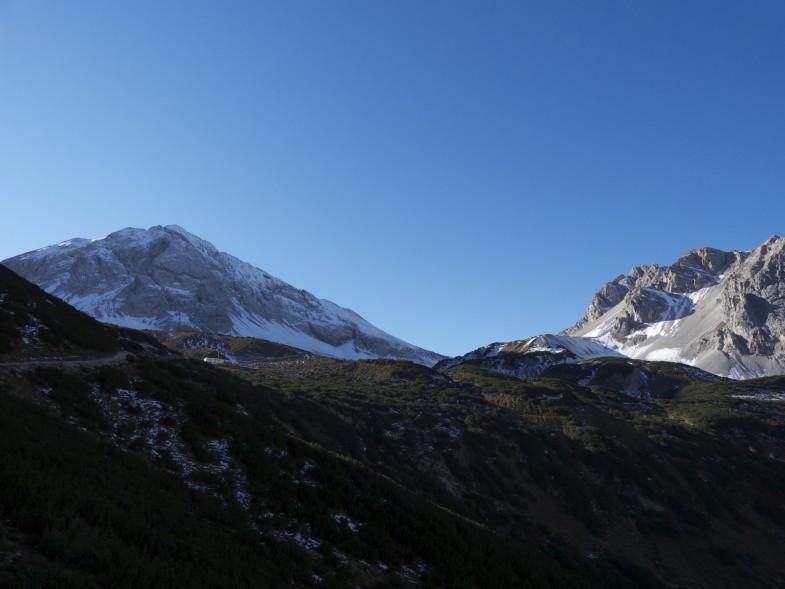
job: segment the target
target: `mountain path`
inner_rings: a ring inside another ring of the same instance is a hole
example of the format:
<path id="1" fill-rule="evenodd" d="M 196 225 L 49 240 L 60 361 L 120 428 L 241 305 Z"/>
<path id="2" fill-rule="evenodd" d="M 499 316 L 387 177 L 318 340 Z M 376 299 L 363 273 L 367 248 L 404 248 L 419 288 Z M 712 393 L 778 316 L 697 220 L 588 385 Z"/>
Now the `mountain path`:
<path id="1" fill-rule="evenodd" d="M 29 360 L 13 362 L 0 362 L 0 368 L 11 367 L 21 368 L 25 369 L 40 366 L 52 365 L 69 366 L 85 366 L 92 367 L 97 366 L 118 364 L 126 361 L 130 353 L 123 351 L 110 357 L 91 359 L 63 359 L 41 360 Z"/>

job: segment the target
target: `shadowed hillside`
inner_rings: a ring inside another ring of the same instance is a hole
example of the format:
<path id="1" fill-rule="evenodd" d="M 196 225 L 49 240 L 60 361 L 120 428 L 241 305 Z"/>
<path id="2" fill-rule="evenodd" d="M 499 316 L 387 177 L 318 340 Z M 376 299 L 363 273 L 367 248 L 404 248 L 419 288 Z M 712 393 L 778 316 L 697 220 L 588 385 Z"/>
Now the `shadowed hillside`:
<path id="1" fill-rule="evenodd" d="M 0 585 L 14 587 L 245 587 L 249 586 L 380 587 L 537 587 L 782 586 L 785 579 L 779 548 L 785 541 L 783 377 L 727 383 L 677 364 L 601 358 L 548 368 L 539 378 L 521 379 L 466 363 L 440 371 L 399 360 L 344 361 L 288 352 L 260 343 L 204 340 L 204 349 L 268 351 L 264 365 L 215 367 L 165 350 L 147 336 L 98 324 L 6 271 L 0 282 L 0 316 L 6 343 L 0 366 L 0 510 Z M 130 354 L 108 364 L 78 364 L 78 358 L 112 358 L 119 350 Z"/>

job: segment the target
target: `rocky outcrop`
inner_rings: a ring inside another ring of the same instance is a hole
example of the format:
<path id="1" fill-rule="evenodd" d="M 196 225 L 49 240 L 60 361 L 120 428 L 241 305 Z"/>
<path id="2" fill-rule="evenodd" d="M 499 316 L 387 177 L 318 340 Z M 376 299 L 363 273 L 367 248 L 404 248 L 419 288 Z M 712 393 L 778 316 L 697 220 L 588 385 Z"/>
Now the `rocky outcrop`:
<path id="1" fill-rule="evenodd" d="M 723 376 L 742 378 L 785 373 L 785 238 L 774 237 L 752 252 L 726 252 L 709 248 L 701 248 L 688 253 L 671 266 L 661 267 L 657 265 L 639 267 L 605 285 L 594 297 L 584 317 L 561 334 L 595 339 L 629 357 L 652 360 L 670 360 L 684 362 Z"/>
<path id="2" fill-rule="evenodd" d="M 148 230 L 127 228 L 97 240 L 75 239 L 8 259 L 3 264 L 79 309 L 102 321 L 134 328 L 193 331 L 255 337 L 338 358 L 397 358 L 432 365 L 443 356 L 411 345 L 380 330 L 352 311 L 292 286 L 228 254 L 220 252 L 211 244 L 177 226 L 155 226 Z"/>
<path id="3" fill-rule="evenodd" d="M 745 258 L 747 254 L 743 252 L 725 252 L 711 248 L 700 248 L 689 252 L 671 266 L 662 267 L 656 264 L 634 268 L 627 273 L 606 284 L 600 291 L 595 294 L 584 317 L 572 327 L 561 332 L 566 335 L 578 333 L 586 325 L 598 319 L 625 299 L 634 307 L 630 315 L 633 320 L 627 329 L 631 332 L 636 325 L 657 320 L 662 312 L 669 307 L 665 299 L 650 294 L 646 289 L 651 289 L 672 294 L 682 294 L 694 292 L 716 282 L 718 277 L 731 265 Z"/>
<path id="4" fill-rule="evenodd" d="M 462 364 L 474 365 L 521 378 L 537 377 L 550 367 L 566 364 L 571 364 L 592 358 L 621 357 L 619 353 L 607 348 L 596 341 L 580 338 L 544 334 L 527 339 L 505 343 L 494 343 L 457 357 L 444 359 L 433 367 L 438 370 L 443 370 Z"/>

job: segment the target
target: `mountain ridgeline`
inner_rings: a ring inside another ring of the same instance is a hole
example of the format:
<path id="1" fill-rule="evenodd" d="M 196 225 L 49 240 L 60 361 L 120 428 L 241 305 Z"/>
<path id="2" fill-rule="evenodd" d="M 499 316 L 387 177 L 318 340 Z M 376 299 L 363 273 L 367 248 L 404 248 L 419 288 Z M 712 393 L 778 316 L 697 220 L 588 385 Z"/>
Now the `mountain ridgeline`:
<path id="1" fill-rule="evenodd" d="M 662 267 L 655 265 L 636 268 L 607 284 L 594 297 L 585 316 L 563 334 L 595 339 L 608 347 L 633 358 L 683 362 L 723 376 L 746 378 L 785 373 L 785 238 L 773 237 L 751 252 L 725 252 L 708 248 L 697 249 L 688 253 L 671 266 Z"/>
<path id="2" fill-rule="evenodd" d="M 434 364 L 442 356 L 409 344 L 378 329 L 352 311 L 298 289 L 228 254 L 220 252 L 211 244 L 175 225 L 141 229 L 127 228 L 95 240 L 77 238 L 8 259 L 2 263 L 19 274 L 100 321 L 138 329 L 174 331 L 193 331 L 259 338 L 342 359 L 383 358 L 405 359 L 428 365 Z"/>
<path id="3" fill-rule="evenodd" d="M 174 225 L 144 230 L 127 228 L 99 240 L 75 239 L 10 258 L 3 263 L 27 279 L 101 321 L 139 329 L 252 337 L 339 359 L 391 358 L 411 360 L 429 367 L 440 361 L 440 368 L 468 361 L 520 377 L 535 377 L 551 365 L 619 355 L 639 360 L 680 362 L 725 377 L 740 379 L 785 373 L 785 238 L 773 237 L 752 252 L 726 252 L 709 248 L 693 249 L 671 266 L 639 266 L 609 282 L 594 296 L 584 317 L 558 335 L 547 334 L 514 342 L 492 344 L 451 360 L 407 343 L 374 327 L 354 312 L 318 298 L 218 250 L 209 243 Z"/>

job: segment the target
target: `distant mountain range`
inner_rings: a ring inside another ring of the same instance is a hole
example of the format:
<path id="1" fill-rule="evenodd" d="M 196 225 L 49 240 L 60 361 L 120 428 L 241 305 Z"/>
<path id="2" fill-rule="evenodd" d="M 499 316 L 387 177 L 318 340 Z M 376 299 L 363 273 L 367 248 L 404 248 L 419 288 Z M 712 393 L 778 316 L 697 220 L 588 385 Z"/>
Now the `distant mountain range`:
<path id="1" fill-rule="evenodd" d="M 138 229 L 127 228 L 97 240 L 75 239 L 4 260 L 5 266 L 101 321 L 134 328 L 219 334 L 257 338 L 340 359 L 400 358 L 444 368 L 468 362 L 524 378 L 536 376 L 551 366 L 601 357 L 621 356 L 640 360 L 681 362 L 723 377 L 741 379 L 785 373 L 785 238 L 773 237 L 751 253 L 703 248 L 690 251 L 670 266 L 639 266 L 611 281 L 595 294 L 583 319 L 557 335 L 547 334 L 507 343 L 494 343 L 452 360 L 407 343 L 376 328 L 354 312 L 296 288 L 228 254 L 219 252 L 213 245 L 175 225 Z"/>
<path id="2" fill-rule="evenodd" d="M 520 377 L 536 376 L 551 366 L 605 356 L 621 355 L 640 360 L 681 362 L 724 377 L 739 379 L 785 374 L 785 239 L 774 236 L 752 252 L 726 252 L 706 247 L 690 251 L 671 266 L 654 265 L 637 267 L 609 282 L 594 296 L 584 317 L 557 336 L 548 334 L 515 342 L 491 344 L 461 357 L 445 360 L 438 365 L 446 367 L 468 362 Z"/>
<path id="3" fill-rule="evenodd" d="M 299 289 L 226 253 L 220 252 L 210 243 L 175 225 L 144 229 L 126 228 L 99 239 L 77 238 L 7 259 L 3 264 L 42 288 L 101 321 L 131 328 L 170 331 L 192 331 L 254 337 L 341 359 L 393 358 L 410 360 L 429 366 L 441 359 L 440 355 L 409 344 L 377 328 L 354 312 Z"/>

